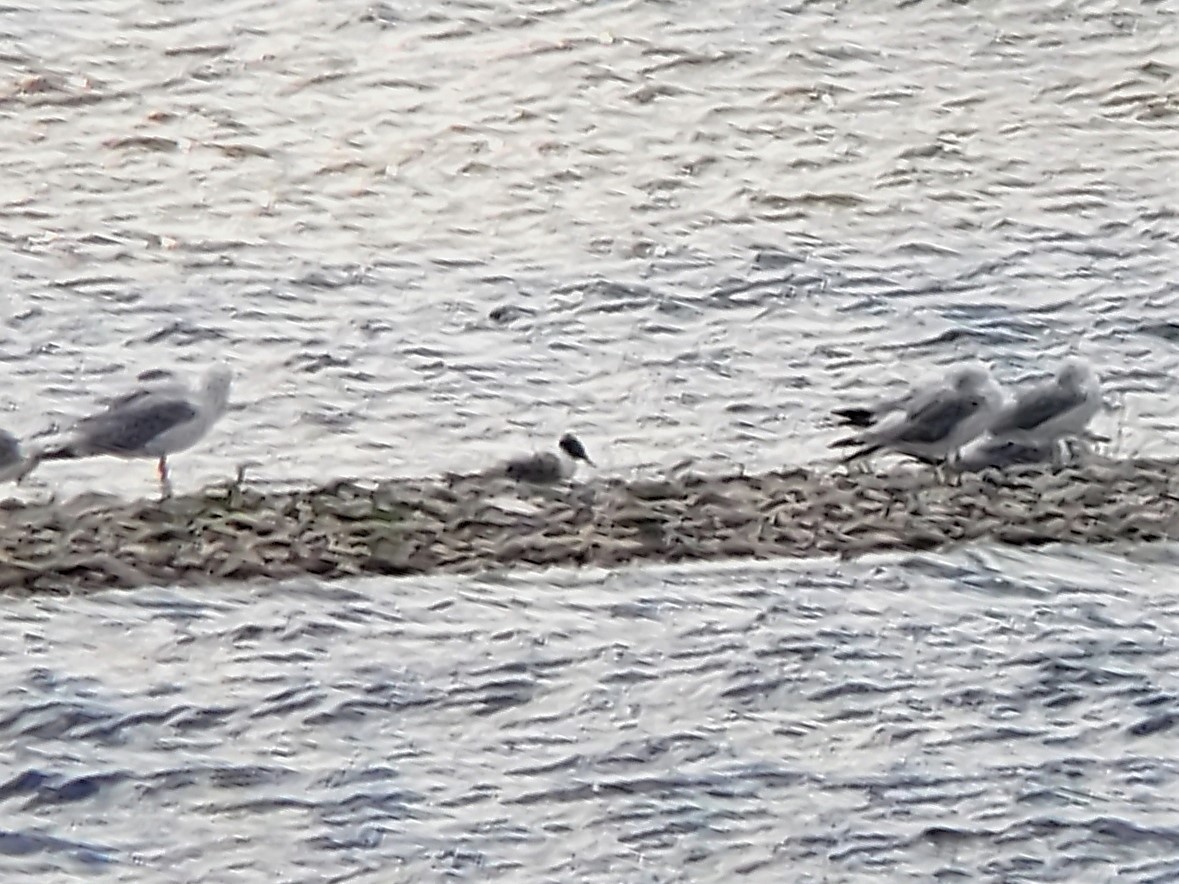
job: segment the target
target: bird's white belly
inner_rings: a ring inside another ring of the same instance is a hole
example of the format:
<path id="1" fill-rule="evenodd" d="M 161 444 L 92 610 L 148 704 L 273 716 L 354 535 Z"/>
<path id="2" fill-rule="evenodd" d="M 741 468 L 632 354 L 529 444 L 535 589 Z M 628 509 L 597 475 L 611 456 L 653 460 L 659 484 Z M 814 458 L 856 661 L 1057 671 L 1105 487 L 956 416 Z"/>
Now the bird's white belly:
<path id="1" fill-rule="evenodd" d="M 207 428 L 200 420 L 192 420 L 172 427 L 159 434 L 144 446 L 144 452 L 151 457 L 160 457 L 187 449 L 193 445 L 203 437 Z"/>

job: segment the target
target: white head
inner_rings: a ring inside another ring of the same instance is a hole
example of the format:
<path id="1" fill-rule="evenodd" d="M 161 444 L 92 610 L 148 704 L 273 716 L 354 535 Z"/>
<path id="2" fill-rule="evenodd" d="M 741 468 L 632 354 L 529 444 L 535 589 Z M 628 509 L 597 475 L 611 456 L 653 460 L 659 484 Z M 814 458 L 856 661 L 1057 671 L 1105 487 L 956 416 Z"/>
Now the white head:
<path id="1" fill-rule="evenodd" d="M 222 414 L 228 406 L 230 389 L 233 375 L 231 369 L 223 365 L 218 365 L 210 369 L 205 376 L 203 395 L 210 411 L 214 414 Z"/>
<path id="2" fill-rule="evenodd" d="M 1073 356 L 1061 366 L 1057 373 L 1058 383 L 1065 389 L 1077 391 L 1082 390 L 1097 383 L 1096 376 L 1092 368 L 1083 360 Z"/>
<path id="3" fill-rule="evenodd" d="M 956 369 L 951 376 L 954 388 L 958 391 L 966 393 L 979 392 L 993 383 L 989 369 L 980 363 L 969 363 Z"/>

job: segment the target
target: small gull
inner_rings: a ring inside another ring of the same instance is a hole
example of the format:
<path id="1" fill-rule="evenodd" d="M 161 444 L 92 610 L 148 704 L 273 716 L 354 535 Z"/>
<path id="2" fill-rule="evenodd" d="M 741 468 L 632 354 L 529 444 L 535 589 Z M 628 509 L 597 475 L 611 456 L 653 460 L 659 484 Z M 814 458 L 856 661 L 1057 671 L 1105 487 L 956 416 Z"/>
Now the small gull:
<path id="1" fill-rule="evenodd" d="M 1091 367 L 1081 359 L 1071 357 L 1060 368 L 1053 379 L 1035 385 L 1017 394 L 1014 400 L 999 410 L 989 428 L 991 435 L 999 439 L 1029 444 L 1054 446 L 1058 441 L 1079 437 L 1103 404 L 1099 379 Z"/>
<path id="2" fill-rule="evenodd" d="M 971 365 L 964 368 L 952 387 L 945 387 L 916 398 L 908 406 L 857 435 L 837 440 L 831 447 L 860 446 L 843 460 L 844 464 L 883 449 L 889 449 L 931 463 L 941 463 L 956 453 L 962 446 L 985 431 L 1002 401 L 1002 390 L 982 365 Z"/>
<path id="3" fill-rule="evenodd" d="M 885 397 L 864 405 L 838 408 L 832 412 L 839 420 L 841 424 L 862 428 L 871 426 L 892 413 L 920 407 L 943 391 L 956 389 L 971 377 L 980 377 L 988 371 L 980 362 L 969 362 L 953 368 L 947 374 L 933 377 L 922 383 L 915 384 L 899 395 Z"/>
<path id="4" fill-rule="evenodd" d="M 571 433 L 566 433 L 559 439 L 557 452 L 546 452 L 515 458 L 507 462 L 502 468 L 502 475 L 518 481 L 536 484 L 552 484 L 572 478 L 580 460 L 593 465 L 581 441 Z"/>
<path id="5" fill-rule="evenodd" d="M 153 383 L 113 400 L 105 410 L 82 419 L 75 426 L 69 442 L 34 453 L 21 475 L 26 475 L 42 461 L 74 459 L 105 455 L 127 458 L 155 458 L 162 491 L 165 496 L 172 493 L 166 459 L 168 455 L 187 449 L 200 440 L 227 409 L 232 375 L 228 367 L 216 366 L 206 374 L 202 388 L 195 392 L 179 382 Z"/>

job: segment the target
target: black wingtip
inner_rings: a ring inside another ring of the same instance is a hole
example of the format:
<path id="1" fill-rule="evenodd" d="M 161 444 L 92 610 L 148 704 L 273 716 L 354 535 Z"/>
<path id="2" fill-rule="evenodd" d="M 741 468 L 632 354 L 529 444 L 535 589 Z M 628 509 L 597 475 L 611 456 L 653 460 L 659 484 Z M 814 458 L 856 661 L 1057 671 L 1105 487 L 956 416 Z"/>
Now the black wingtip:
<path id="1" fill-rule="evenodd" d="M 844 448 L 853 446 L 864 445 L 863 440 L 857 436 L 847 436 L 833 442 L 828 446 L 831 448 Z"/>
<path id="2" fill-rule="evenodd" d="M 79 459 L 82 455 L 76 451 L 69 445 L 56 448 L 42 450 L 35 453 L 29 458 L 38 462 L 45 461 Z"/>
<path id="3" fill-rule="evenodd" d="M 873 411 L 866 408 L 850 407 L 846 408 L 834 409 L 832 413 L 844 424 L 851 426 L 862 428 L 868 427 L 875 423 L 876 417 Z"/>

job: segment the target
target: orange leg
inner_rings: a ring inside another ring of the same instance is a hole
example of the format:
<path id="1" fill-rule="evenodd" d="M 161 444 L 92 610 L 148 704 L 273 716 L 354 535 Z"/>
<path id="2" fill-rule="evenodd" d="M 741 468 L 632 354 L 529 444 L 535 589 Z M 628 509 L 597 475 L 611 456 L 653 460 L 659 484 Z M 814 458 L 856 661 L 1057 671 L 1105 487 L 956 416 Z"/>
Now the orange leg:
<path id="1" fill-rule="evenodd" d="M 161 456 L 158 461 L 157 466 L 157 470 L 160 481 L 161 493 L 161 498 L 169 498 L 172 494 L 172 490 L 165 456 Z"/>

